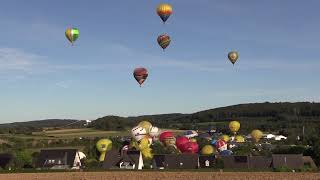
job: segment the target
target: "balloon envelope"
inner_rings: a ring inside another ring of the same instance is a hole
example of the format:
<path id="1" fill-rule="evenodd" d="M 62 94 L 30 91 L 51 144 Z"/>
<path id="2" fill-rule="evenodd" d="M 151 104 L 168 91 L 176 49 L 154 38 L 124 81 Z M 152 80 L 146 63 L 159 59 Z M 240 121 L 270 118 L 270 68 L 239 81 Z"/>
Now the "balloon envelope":
<path id="1" fill-rule="evenodd" d="M 221 139 L 226 142 L 229 142 L 230 141 L 230 137 L 227 135 L 223 135 L 219 137 L 221 138 L 219 139 Z"/>
<path id="2" fill-rule="evenodd" d="M 261 139 L 263 134 L 262 131 L 255 129 L 257 130 L 253 130 L 251 133 L 251 136 L 254 141 L 257 142 Z"/>
<path id="3" fill-rule="evenodd" d="M 137 125 L 140 126 L 146 129 L 146 132 L 149 133 L 152 126 L 152 124 L 150 122 L 146 121 L 142 121 Z"/>
<path id="4" fill-rule="evenodd" d="M 157 39 L 158 44 L 159 44 L 162 49 L 166 49 L 170 44 L 171 40 L 170 36 L 166 34 L 161 34 L 163 35 L 159 35 Z"/>
<path id="5" fill-rule="evenodd" d="M 141 86 L 147 78 L 148 76 L 148 70 L 146 68 L 140 67 L 139 68 L 135 68 L 133 74 L 133 75 L 136 80 L 140 85 Z"/>
<path id="6" fill-rule="evenodd" d="M 197 153 L 199 149 L 199 147 L 197 143 L 195 142 L 189 142 L 187 143 L 182 145 L 180 150 L 184 153 Z"/>
<path id="7" fill-rule="evenodd" d="M 167 138 L 174 137 L 173 133 L 169 131 L 164 131 L 166 132 L 162 132 L 160 135 L 159 139 L 161 142 L 165 142 L 163 141 Z"/>
<path id="8" fill-rule="evenodd" d="M 65 33 L 66 38 L 73 44 L 78 38 L 79 36 L 79 30 L 76 28 L 68 28 Z"/>
<path id="9" fill-rule="evenodd" d="M 176 140 L 176 145 L 179 150 L 181 150 L 182 145 L 183 145 L 189 142 L 189 139 L 188 138 L 184 136 L 179 136 L 181 137 L 177 137 Z"/>
<path id="10" fill-rule="evenodd" d="M 210 155 L 214 153 L 215 151 L 214 147 L 211 145 L 205 145 L 201 150 L 201 154 L 204 155 Z"/>
<path id="11" fill-rule="evenodd" d="M 238 131 L 240 128 L 240 123 L 237 121 L 231 121 L 229 124 L 229 128 L 231 132 L 235 134 L 237 131 L 238 133 Z"/>
<path id="12" fill-rule="evenodd" d="M 106 152 L 110 150 L 111 150 L 112 146 L 112 141 L 109 139 L 101 139 L 96 143 L 96 147 L 99 152 Z"/>
<path id="13" fill-rule="evenodd" d="M 215 144 L 216 148 L 220 151 L 227 149 L 227 143 L 224 141 L 220 139 L 218 140 L 217 140 Z"/>
<path id="14" fill-rule="evenodd" d="M 237 52 L 235 51 L 230 52 L 228 54 L 228 58 L 232 64 L 236 64 L 234 63 L 237 61 L 238 57 L 239 57 Z"/>
<path id="15" fill-rule="evenodd" d="M 239 142 L 240 143 L 245 142 L 245 138 L 243 136 L 239 135 L 238 134 L 235 138 L 235 142 Z"/>
<path id="16" fill-rule="evenodd" d="M 172 6 L 170 4 L 162 3 L 164 4 L 159 4 L 157 8 L 157 13 L 160 17 L 164 23 L 165 23 L 172 13 Z"/>

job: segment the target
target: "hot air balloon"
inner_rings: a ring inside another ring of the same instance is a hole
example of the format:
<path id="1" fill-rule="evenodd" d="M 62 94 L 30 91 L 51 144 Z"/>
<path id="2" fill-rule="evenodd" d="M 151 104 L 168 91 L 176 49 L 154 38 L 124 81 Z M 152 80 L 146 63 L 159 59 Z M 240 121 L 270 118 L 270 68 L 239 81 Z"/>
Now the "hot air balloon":
<path id="1" fill-rule="evenodd" d="M 228 57 L 232 64 L 234 65 L 238 58 L 239 57 L 237 52 L 235 51 L 230 52 L 228 53 Z"/>
<path id="2" fill-rule="evenodd" d="M 163 141 L 167 138 L 173 137 L 174 136 L 172 132 L 168 131 L 164 131 L 166 132 L 162 132 L 160 135 L 159 139 L 161 142 L 165 142 Z"/>
<path id="3" fill-rule="evenodd" d="M 144 138 L 147 134 L 146 129 L 140 126 L 135 126 L 137 127 L 132 128 L 131 133 L 133 138 L 137 141 L 139 141 Z"/>
<path id="4" fill-rule="evenodd" d="M 172 13 L 172 6 L 169 4 L 164 3 L 159 5 L 158 5 L 157 9 L 157 13 L 160 17 L 162 19 L 163 23 L 165 23 Z"/>
<path id="5" fill-rule="evenodd" d="M 240 128 L 240 123 L 237 121 L 231 121 L 229 124 L 229 128 L 232 133 L 235 134 L 237 133 Z"/>
<path id="6" fill-rule="evenodd" d="M 213 155 L 211 154 L 215 153 L 215 148 L 211 145 L 205 145 L 201 150 L 201 154 L 204 155 Z"/>
<path id="7" fill-rule="evenodd" d="M 218 140 L 217 140 L 215 144 L 216 148 L 220 151 L 227 150 L 227 143 L 224 141 L 220 139 Z"/>
<path id="8" fill-rule="evenodd" d="M 79 30 L 76 28 L 68 28 L 65 33 L 65 35 L 67 38 L 71 43 L 73 45 L 76 40 L 78 39 L 79 35 Z"/>
<path id="9" fill-rule="evenodd" d="M 168 47 L 171 41 L 170 36 L 166 34 L 162 34 L 158 36 L 157 41 L 161 48 L 164 50 Z"/>
<path id="10" fill-rule="evenodd" d="M 145 128 L 147 133 L 149 133 L 152 126 L 152 124 L 150 122 L 146 121 L 142 121 L 138 124 L 138 126 Z"/>
<path id="11" fill-rule="evenodd" d="M 192 130 L 189 130 L 185 132 L 184 135 L 184 136 L 188 138 L 192 138 L 198 136 L 198 133 L 196 131 Z"/>
<path id="12" fill-rule="evenodd" d="M 253 130 L 251 133 L 251 136 L 254 141 L 254 142 L 258 142 L 262 137 L 263 134 L 262 131 L 255 129 L 257 130 Z"/>
<path id="13" fill-rule="evenodd" d="M 238 135 L 236 136 L 235 137 L 235 142 L 240 143 L 241 143 L 245 142 L 245 138 L 243 136 L 239 135 Z"/>
<path id="14" fill-rule="evenodd" d="M 182 151 L 180 152 L 187 153 L 197 153 L 199 149 L 199 147 L 197 143 L 195 142 L 190 142 L 186 143 L 182 145 L 180 150 Z"/>
<path id="15" fill-rule="evenodd" d="M 230 137 L 227 135 L 222 135 L 222 137 L 221 135 L 219 139 L 224 140 L 222 141 L 229 142 L 230 141 Z"/>
<path id="16" fill-rule="evenodd" d="M 179 136 L 181 137 L 177 137 L 176 140 L 176 145 L 179 150 L 181 150 L 182 145 L 183 145 L 189 142 L 189 139 L 188 138 L 184 136 Z"/>
<path id="17" fill-rule="evenodd" d="M 96 144 L 96 146 L 97 150 L 101 153 L 99 159 L 99 161 L 104 161 L 106 152 L 112 149 L 112 141 L 108 139 L 100 139 Z"/>
<path id="18" fill-rule="evenodd" d="M 140 67 L 138 68 L 136 68 L 133 73 L 134 77 L 136 80 L 140 85 L 140 88 L 144 82 L 147 78 L 148 76 L 148 72 L 146 68 Z"/>

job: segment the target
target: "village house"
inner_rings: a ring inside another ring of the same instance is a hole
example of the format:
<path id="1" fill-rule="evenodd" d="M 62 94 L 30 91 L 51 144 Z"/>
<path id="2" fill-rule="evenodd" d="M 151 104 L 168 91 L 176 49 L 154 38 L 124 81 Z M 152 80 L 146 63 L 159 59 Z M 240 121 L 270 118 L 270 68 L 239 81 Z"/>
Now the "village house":
<path id="1" fill-rule="evenodd" d="M 83 161 L 85 157 L 85 155 L 81 152 L 80 152 L 76 149 L 47 149 L 45 150 L 41 150 L 38 158 L 36 164 L 36 168 L 41 169 L 78 169 L 82 168 L 84 164 Z"/>

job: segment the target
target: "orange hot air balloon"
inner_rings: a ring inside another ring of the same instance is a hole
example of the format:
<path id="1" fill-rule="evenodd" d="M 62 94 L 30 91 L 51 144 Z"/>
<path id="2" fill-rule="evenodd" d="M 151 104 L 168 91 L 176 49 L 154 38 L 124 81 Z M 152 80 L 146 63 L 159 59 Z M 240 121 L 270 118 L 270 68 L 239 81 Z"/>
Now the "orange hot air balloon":
<path id="1" fill-rule="evenodd" d="M 140 88 L 146 79 L 147 79 L 148 75 L 148 70 L 146 68 L 140 67 L 139 68 L 135 68 L 134 72 L 133 73 L 134 77 L 136 80 L 140 85 Z"/>
<path id="2" fill-rule="evenodd" d="M 157 13 L 160 17 L 162 19 L 163 23 L 165 23 L 172 13 L 172 6 L 170 4 L 166 4 L 165 3 L 158 5 L 157 9 Z"/>

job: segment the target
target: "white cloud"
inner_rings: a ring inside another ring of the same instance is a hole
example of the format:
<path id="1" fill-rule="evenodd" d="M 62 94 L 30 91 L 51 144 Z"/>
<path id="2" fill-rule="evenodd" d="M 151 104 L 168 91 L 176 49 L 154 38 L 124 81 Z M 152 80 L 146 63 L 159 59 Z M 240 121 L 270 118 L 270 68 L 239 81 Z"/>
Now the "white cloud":
<path id="1" fill-rule="evenodd" d="M 44 57 L 31 53 L 29 53 L 19 49 L 9 48 L 0 48 L 0 70 L 3 71 L 23 71 L 27 72 L 31 70 L 32 70 L 33 66 L 40 63 L 40 59 L 44 58 Z"/>

